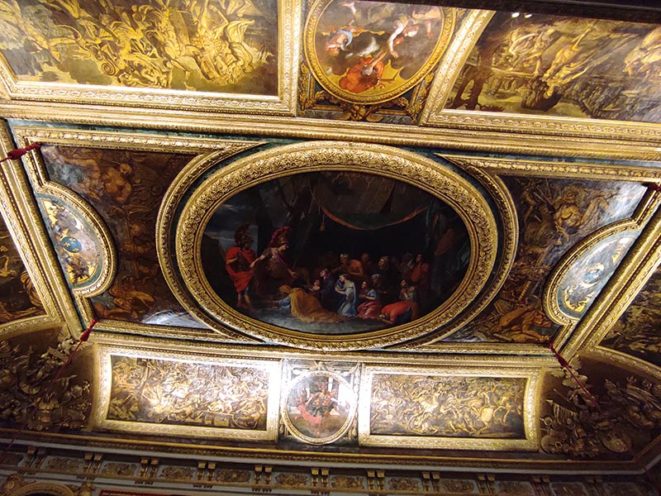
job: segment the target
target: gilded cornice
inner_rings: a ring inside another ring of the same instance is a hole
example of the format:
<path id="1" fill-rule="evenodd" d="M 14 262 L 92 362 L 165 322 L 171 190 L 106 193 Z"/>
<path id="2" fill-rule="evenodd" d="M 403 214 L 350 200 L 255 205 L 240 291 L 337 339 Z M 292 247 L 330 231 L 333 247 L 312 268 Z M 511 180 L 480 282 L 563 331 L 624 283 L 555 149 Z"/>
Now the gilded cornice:
<path id="1" fill-rule="evenodd" d="M 225 133 L 245 135 L 353 141 L 393 145 L 434 147 L 486 152 L 517 153 L 549 156 L 661 161 L 660 139 L 643 136 L 638 140 L 615 138 L 569 136 L 557 137 L 544 134 L 545 127 L 541 126 L 538 132 L 529 133 L 451 128 L 438 129 L 403 125 L 356 122 L 342 122 L 341 126 L 335 121 L 299 117 L 294 119 L 285 117 L 265 115 L 234 115 L 176 110 L 135 109 L 118 107 L 101 107 L 86 105 L 75 105 L 75 113 L 69 104 L 24 102 L 0 102 L 0 115 L 9 118 L 73 124 L 81 124 L 178 131 Z"/>

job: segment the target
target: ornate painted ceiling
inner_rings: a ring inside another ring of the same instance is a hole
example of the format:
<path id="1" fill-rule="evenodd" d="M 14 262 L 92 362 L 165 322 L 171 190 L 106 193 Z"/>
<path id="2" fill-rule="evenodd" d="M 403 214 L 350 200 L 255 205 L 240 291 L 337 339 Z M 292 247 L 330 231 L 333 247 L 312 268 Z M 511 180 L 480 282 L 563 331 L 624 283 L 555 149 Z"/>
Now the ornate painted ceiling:
<path id="1" fill-rule="evenodd" d="M 661 416 L 659 272 L 661 228 L 661 26 L 639 22 L 356 0 L 192 0 L 166 1 L 0 0 L 0 155 L 28 146 L 29 152 L 4 162 L 0 171 L 0 343 L 4 451 L 41 443 L 120 450 L 138 446 L 144 451 L 319 463 L 543 470 L 640 472 L 655 465 Z"/>

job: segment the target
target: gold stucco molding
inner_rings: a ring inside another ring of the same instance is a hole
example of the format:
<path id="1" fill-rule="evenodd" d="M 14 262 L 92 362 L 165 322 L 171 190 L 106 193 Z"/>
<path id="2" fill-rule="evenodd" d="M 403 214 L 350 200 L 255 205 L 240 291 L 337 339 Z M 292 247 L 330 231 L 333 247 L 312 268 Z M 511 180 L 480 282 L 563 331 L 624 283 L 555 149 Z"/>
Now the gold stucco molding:
<path id="1" fill-rule="evenodd" d="M 425 157 L 399 149 L 346 143 L 322 142 L 308 142 L 269 149 L 238 160 L 212 174 L 191 193 L 188 201 L 182 209 L 176 231 L 176 258 L 186 289 L 204 310 L 221 324 L 259 338 L 287 345 L 315 349 L 352 349 L 382 347 L 426 334 L 449 322 L 463 311 L 483 288 L 490 276 L 495 262 L 498 243 L 497 225 L 489 204 L 472 184 L 458 174 Z M 322 340 L 317 336 L 279 328 L 242 315 L 221 300 L 211 288 L 202 268 L 200 246 L 205 226 L 218 206 L 239 192 L 269 180 L 298 173 L 329 170 L 373 173 L 406 182 L 441 199 L 454 209 L 466 225 L 471 243 L 471 257 L 466 275 L 456 291 L 442 306 L 413 323 L 361 334 L 325 336 Z"/>

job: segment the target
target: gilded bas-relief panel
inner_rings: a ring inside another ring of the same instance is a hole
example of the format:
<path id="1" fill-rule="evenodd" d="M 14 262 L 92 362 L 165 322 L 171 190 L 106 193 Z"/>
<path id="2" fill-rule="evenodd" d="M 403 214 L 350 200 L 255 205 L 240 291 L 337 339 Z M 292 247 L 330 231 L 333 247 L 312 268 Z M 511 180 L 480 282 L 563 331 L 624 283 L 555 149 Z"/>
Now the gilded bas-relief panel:
<path id="1" fill-rule="evenodd" d="M 640 358 L 661 367 L 661 269 L 657 269 L 650 279 L 625 312 L 615 324 L 600 345 Z"/>
<path id="2" fill-rule="evenodd" d="M 370 434 L 394 436 L 419 436 L 524 439 L 525 435 L 523 412 L 526 383 L 526 378 L 443 377 L 434 377 L 421 375 L 375 374 L 372 379 Z"/>
<path id="3" fill-rule="evenodd" d="M 216 365 L 204 365 L 144 358 L 113 356 L 111 360 L 112 372 L 112 386 L 107 419 L 162 424 L 201 426 L 209 426 L 234 429 L 266 430 L 268 383 L 269 377 L 266 370 Z"/>
<path id="4" fill-rule="evenodd" d="M 267 182 L 233 196 L 216 209 L 205 228 L 202 259 L 207 279 L 217 294 L 238 311 L 261 321 L 289 329 L 324 335 L 361 333 L 412 322 L 438 307 L 455 291 L 465 274 L 471 254 L 469 237 L 465 224 L 451 207 L 437 198 L 403 182 L 370 174 L 346 172 L 322 172 L 289 176 Z M 224 260 L 224 266 L 218 267 L 218 260 Z"/>
<path id="5" fill-rule="evenodd" d="M 41 152 L 48 175 L 51 180 L 76 192 L 97 212 L 109 229 L 115 244 L 119 258 L 116 277 L 108 290 L 91 298 L 95 313 L 99 318 L 141 323 L 190 327 L 201 327 L 180 306 L 170 291 L 159 268 L 155 245 L 154 233 L 159 205 L 165 191 L 178 172 L 193 156 L 184 154 L 128 151 L 60 146 L 42 146 Z"/>
<path id="6" fill-rule="evenodd" d="M 479 317 L 462 329 L 444 340 L 451 342 L 502 342 L 545 343 L 560 329 L 545 313 L 542 305 L 544 285 L 554 267 L 575 244 L 598 229 L 614 222 L 630 218 L 646 191 L 646 187 L 638 183 L 585 181 L 535 178 L 502 177 L 515 200 L 521 226 L 518 252 L 510 274 L 494 301 Z M 572 290 L 572 294 L 583 291 L 595 293 L 592 283 L 584 281 L 587 286 L 583 287 L 580 283 Z M 596 282 L 605 282 L 601 275 Z M 618 245 L 623 253 L 627 247 Z M 588 279 L 594 274 L 585 274 Z"/>
<path id="7" fill-rule="evenodd" d="M 485 449 L 499 450 L 514 449 L 522 450 L 537 449 L 536 418 L 537 400 L 537 374 L 530 370 L 499 369 L 497 373 L 477 370 L 447 371 L 408 367 L 394 368 L 369 365 L 364 368 L 361 381 L 361 403 L 359 419 L 359 441 L 361 445 L 420 448 Z"/>
<path id="8" fill-rule="evenodd" d="M 492 19 L 469 56 L 447 101 L 446 108 L 487 111 L 650 122 L 661 121 L 661 28 L 650 24 L 517 13 L 499 12 Z"/>
<path id="9" fill-rule="evenodd" d="M 6 0 L 0 4 L 0 51 L 19 81 L 32 81 L 170 89 L 265 95 L 276 95 L 278 91 L 278 48 L 277 5 L 275 0 L 230 0 L 226 2 L 215 0 L 178 0 L 172 3 L 148 0 L 139 3 L 123 0 L 93 2 L 84 0 Z"/>
<path id="10" fill-rule="evenodd" d="M 0 324 L 6 324 L 17 320 L 46 314 L 35 287 L 28 274 L 20 256 L 20 252 L 13 240 L 4 220 L 0 215 Z"/>
<path id="11" fill-rule="evenodd" d="M 275 438 L 279 390 L 279 363 L 255 360 L 250 361 L 219 357 L 213 358 L 197 356 L 193 359 L 185 355 L 145 352 L 118 351 L 103 347 L 99 353 L 101 373 L 98 395 L 99 406 L 95 411 L 95 424 L 102 428 L 124 431 L 206 437 L 214 436 L 230 438 L 267 440 Z"/>

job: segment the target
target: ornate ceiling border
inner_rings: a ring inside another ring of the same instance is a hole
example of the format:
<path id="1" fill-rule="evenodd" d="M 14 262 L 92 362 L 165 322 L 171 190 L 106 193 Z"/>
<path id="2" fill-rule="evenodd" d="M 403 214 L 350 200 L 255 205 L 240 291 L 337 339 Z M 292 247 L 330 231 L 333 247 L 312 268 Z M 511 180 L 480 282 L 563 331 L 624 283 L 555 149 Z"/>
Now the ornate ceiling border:
<path id="1" fill-rule="evenodd" d="M 12 132 L 19 146 L 25 146 L 38 142 L 56 145 L 87 146 L 98 148 L 162 152 L 174 152 L 196 154 L 206 154 L 215 152 L 223 156 L 229 156 L 260 144 L 255 142 L 238 140 L 174 136 L 134 132 L 106 131 L 30 126 L 14 126 L 8 133 Z M 36 204 L 31 197 L 30 185 L 25 182 L 23 189 L 26 199 L 34 213 L 31 229 L 41 229 L 43 237 L 41 244 L 48 267 L 63 284 L 58 293 L 60 300 L 71 306 L 68 296 L 69 292 L 61 272 L 57 270 L 59 263 L 52 250 L 52 246 Z M 165 332 L 171 334 L 175 332 L 180 337 L 190 336 L 201 337 L 208 336 L 209 332 L 163 326 L 159 330 L 149 325 L 102 319 L 97 326 L 97 330 L 105 329 L 120 332 L 137 332 L 150 335 L 161 335 Z M 25 170 L 35 192 L 54 190 L 59 191 L 66 189 L 49 180 L 40 154 L 36 150 L 22 158 Z M 96 317 L 88 298 L 89 294 L 74 293 L 74 300 L 84 323 L 89 322 Z M 62 314 L 76 327 L 80 328 L 76 310 L 72 307 Z M 107 239 L 113 239 L 101 222 L 101 230 Z M 94 211 L 84 201 L 80 200 L 85 210 Z M 228 334 L 236 339 L 246 341 L 232 334 Z M 107 278 L 108 285 L 112 282 L 112 277 Z M 94 293 L 101 290 L 97 288 Z"/>
<path id="2" fill-rule="evenodd" d="M 67 287 L 56 268 L 57 262 L 48 249 L 49 243 L 48 236 L 44 229 L 40 229 L 41 223 L 41 216 L 32 199 L 30 187 L 19 164 L 9 161 L 4 163 L 0 172 L 0 212 L 6 223 L 13 240 L 19 249 L 26 269 L 34 285 L 44 307 L 45 315 L 18 320 L 0 326 L 0 332 L 5 339 L 16 334 L 63 326 L 73 331 L 80 325 L 75 317 L 75 311 L 66 297 Z M 5 156 L 14 146 L 9 129 L 4 121 L 0 121 L 0 154 Z M 47 263 L 43 264 L 39 261 L 46 259 Z"/>
<path id="3" fill-rule="evenodd" d="M 584 350 L 595 349 L 615 323 L 621 316 L 651 275 L 661 259 L 661 211 L 657 210 L 661 202 L 661 192 L 651 190 L 642 201 L 636 213 L 635 218 L 642 218 L 646 215 L 650 219 L 616 271 L 588 311 L 575 328 L 570 339 L 566 343 L 563 351 L 566 357 L 571 357 Z"/>
<path id="4" fill-rule="evenodd" d="M 294 115 L 296 110 L 296 91 L 300 53 L 301 27 L 301 0 L 278 0 L 278 96 L 251 95 L 142 88 L 101 86 L 97 85 L 20 81 L 13 72 L 4 57 L 0 54 L 0 86 L 10 99 L 43 102 L 77 102 L 115 106 L 120 105 L 152 108 L 197 110 L 218 112 L 227 111 L 245 113 L 275 115 Z"/>
<path id="5" fill-rule="evenodd" d="M 238 160 L 212 174 L 192 192 L 188 201 L 183 207 L 176 229 L 176 260 L 188 291 L 199 306 L 225 326 L 278 343 L 315 349 L 351 349 L 386 346 L 431 332 L 456 317 L 485 286 L 495 262 L 498 237 L 496 222 L 488 204 L 479 191 L 464 178 L 426 157 L 399 149 L 374 146 L 331 142 L 309 142 L 273 148 Z M 218 206 L 235 194 L 268 180 L 298 173 L 325 170 L 344 170 L 365 172 L 384 176 L 408 183 L 439 198 L 450 205 L 459 215 L 467 226 L 471 242 L 471 257 L 467 273 L 459 287 L 447 301 L 428 315 L 408 324 L 369 333 L 327 336 L 322 340 L 317 336 L 288 330 L 264 323 L 240 314 L 218 298 L 207 281 L 200 259 L 200 246 L 204 229 L 208 220 Z M 188 301 L 180 301 L 188 311 Z"/>
<path id="6" fill-rule="evenodd" d="M 278 434 L 278 426 L 281 368 L 281 362 L 276 360 L 242 360 L 235 357 L 219 356 L 208 356 L 158 351 L 138 350 L 102 346 L 95 348 L 94 402 L 88 428 L 94 430 L 109 430 L 137 434 L 167 435 L 185 437 L 196 437 L 248 441 L 275 441 Z M 146 358 L 195 364 L 224 365 L 262 370 L 268 374 L 268 397 L 266 425 L 264 430 L 250 430 L 155 423 L 121 421 L 107 419 L 113 383 L 111 356 L 138 358 Z"/>
<path id="7" fill-rule="evenodd" d="M 188 112 L 184 110 L 165 110 L 85 105 L 76 105 L 73 113 L 71 104 L 21 101 L 0 101 L 0 117 L 58 123 L 137 128 L 242 135 L 354 141 L 392 145 L 437 147 L 484 152 L 514 153 L 566 157 L 590 157 L 608 159 L 623 159 L 661 161 L 658 139 L 643 139 L 636 141 L 620 137 L 611 139 L 575 136 L 565 136 L 561 139 L 543 134 L 545 126 L 541 126 L 538 132 L 528 134 L 512 132 L 450 128 L 442 129 L 404 125 L 357 122 L 340 122 L 313 118 L 251 115 L 238 114 L 234 115 L 205 112 Z"/>

